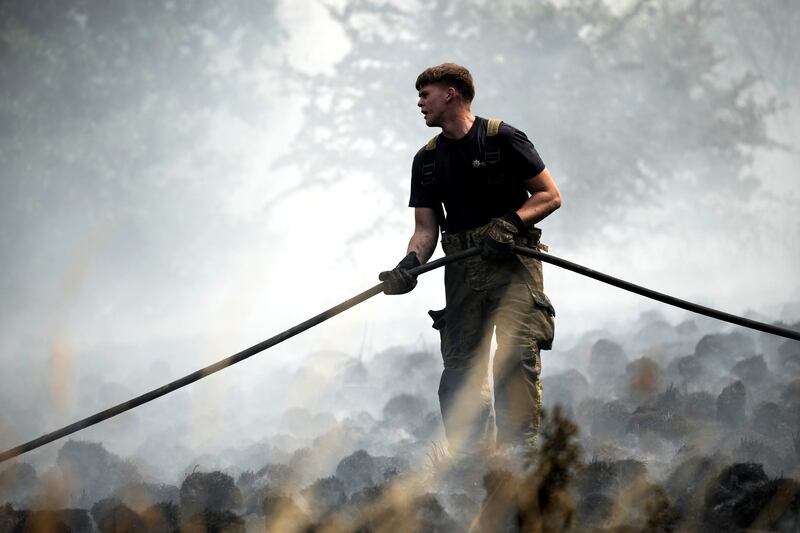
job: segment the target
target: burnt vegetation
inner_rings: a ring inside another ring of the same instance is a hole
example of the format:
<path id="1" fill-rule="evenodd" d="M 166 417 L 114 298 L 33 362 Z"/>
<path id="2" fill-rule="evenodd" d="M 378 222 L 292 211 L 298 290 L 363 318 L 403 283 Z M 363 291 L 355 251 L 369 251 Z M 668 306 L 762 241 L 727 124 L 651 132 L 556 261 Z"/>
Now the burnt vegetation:
<path id="1" fill-rule="evenodd" d="M 656 313 L 646 313 L 628 334 L 593 332 L 566 352 L 547 354 L 553 366 L 569 357 L 570 368 L 549 370 L 544 379 L 546 407 L 537 447 L 522 454 L 492 452 L 483 457 L 449 458 L 435 409 L 435 387 L 404 394 L 393 385 L 405 363 L 435 367 L 435 354 L 389 352 L 359 364 L 366 380 L 388 382 L 377 390 L 354 392 L 382 400 L 373 410 L 340 417 L 295 406 L 280 417 L 271 441 L 285 452 L 264 454 L 260 467 L 233 466 L 210 470 L 208 457 L 191 461 L 175 484 L 141 472 L 137 461 L 118 457 L 99 443 L 70 440 L 62 445 L 51 468 L 40 471 L 22 460 L 0 469 L 0 531 L 330 531 L 715 531 L 796 531 L 800 525 L 800 427 L 797 413 L 800 377 L 787 354 L 798 353 L 798 342 L 769 339 L 746 331 L 726 332 L 682 323 L 674 327 Z M 667 341 L 683 351 L 658 345 Z"/>

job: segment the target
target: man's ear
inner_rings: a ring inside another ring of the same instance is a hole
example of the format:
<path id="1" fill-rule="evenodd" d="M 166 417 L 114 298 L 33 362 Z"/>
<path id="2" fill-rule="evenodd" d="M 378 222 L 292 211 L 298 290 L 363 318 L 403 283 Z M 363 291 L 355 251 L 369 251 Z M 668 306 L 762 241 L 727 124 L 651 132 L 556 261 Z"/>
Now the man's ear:
<path id="1" fill-rule="evenodd" d="M 453 99 L 455 95 L 455 89 L 452 87 L 448 87 L 448 88 L 446 92 L 446 101 L 449 101 Z"/>

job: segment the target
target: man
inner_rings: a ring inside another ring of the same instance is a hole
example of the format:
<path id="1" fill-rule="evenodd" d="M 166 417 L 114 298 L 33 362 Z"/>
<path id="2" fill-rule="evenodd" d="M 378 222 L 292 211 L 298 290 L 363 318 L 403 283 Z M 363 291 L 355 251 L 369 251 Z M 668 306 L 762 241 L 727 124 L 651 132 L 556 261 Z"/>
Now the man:
<path id="1" fill-rule="evenodd" d="M 428 261 L 436 248 L 440 228 L 445 255 L 479 245 L 482 254 L 445 266 L 446 309 L 430 313 L 440 334 L 444 366 L 439 387 L 440 405 L 450 452 L 470 455 L 490 451 L 493 433 L 488 426 L 492 406 L 488 376 L 492 334 L 496 331 L 497 348 L 492 367 L 497 443 L 502 446 L 528 447 L 537 435 L 541 406 L 540 349 L 550 349 L 553 337 L 553 309 L 543 291 L 541 262 L 512 253 L 514 244 L 543 249 L 539 242 L 540 230 L 532 226 L 561 206 L 560 192 L 526 134 L 507 124 L 474 116 L 470 110 L 475 91 L 471 74 L 463 66 L 447 63 L 426 69 L 417 77 L 418 103 L 427 126 L 441 128 L 441 132 L 417 153 L 413 161 L 410 206 L 414 208 L 415 228 L 403 260 L 393 270 L 381 273 L 387 294 L 402 294 L 413 289 L 417 280 L 407 270 Z"/>

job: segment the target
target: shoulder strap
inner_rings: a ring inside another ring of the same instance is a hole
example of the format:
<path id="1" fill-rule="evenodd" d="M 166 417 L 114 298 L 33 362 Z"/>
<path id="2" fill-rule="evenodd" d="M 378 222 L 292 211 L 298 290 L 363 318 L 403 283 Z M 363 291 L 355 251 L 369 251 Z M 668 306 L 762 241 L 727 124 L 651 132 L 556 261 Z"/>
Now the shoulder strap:
<path id="1" fill-rule="evenodd" d="M 496 119 L 489 119 L 487 124 L 486 135 L 484 146 L 485 153 L 484 158 L 487 168 L 487 179 L 490 184 L 498 184 L 503 181 L 504 177 L 500 165 L 500 150 L 498 144 L 498 136 L 499 130 L 502 120 Z"/>
<path id="2" fill-rule="evenodd" d="M 427 142 L 423 156 L 422 179 L 421 184 L 426 186 L 432 184 L 435 179 L 436 147 L 438 136 L 438 134 Z"/>
<path id="3" fill-rule="evenodd" d="M 437 135 L 430 139 L 426 145 L 426 148 L 425 146 L 426 151 L 431 151 L 435 150 L 437 144 L 437 140 L 439 136 L 438 133 Z"/>
<path id="4" fill-rule="evenodd" d="M 439 134 L 428 140 L 423 153 L 423 161 L 421 185 L 425 186 L 429 186 L 434 183 L 436 176 L 435 172 L 436 160 L 436 147 Z M 435 209 L 436 217 L 441 230 L 445 232 L 445 214 L 441 203 L 439 203 Z"/>
<path id="5" fill-rule="evenodd" d="M 502 120 L 498 119 L 489 119 L 487 127 L 487 136 L 490 137 L 496 136 L 498 134 L 501 123 L 502 125 Z"/>

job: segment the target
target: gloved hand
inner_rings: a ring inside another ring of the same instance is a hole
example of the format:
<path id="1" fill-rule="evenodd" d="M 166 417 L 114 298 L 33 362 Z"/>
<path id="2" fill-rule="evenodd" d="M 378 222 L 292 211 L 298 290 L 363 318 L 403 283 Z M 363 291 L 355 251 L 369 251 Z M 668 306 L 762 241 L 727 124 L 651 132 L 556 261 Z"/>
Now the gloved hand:
<path id="1" fill-rule="evenodd" d="M 414 289 L 417 283 L 416 276 L 412 275 L 407 271 L 421 265 L 416 253 L 412 251 L 402 259 L 394 269 L 390 271 L 384 271 L 379 274 L 379 280 L 384 282 L 384 293 L 388 295 L 403 294 L 409 292 Z"/>
<path id="2" fill-rule="evenodd" d="M 500 260 L 505 259 L 513 255 L 513 249 L 515 245 L 515 238 L 525 230 L 525 224 L 516 212 L 512 210 L 501 218 L 496 218 L 492 220 L 482 241 L 481 254 L 484 259 L 495 260 Z"/>

